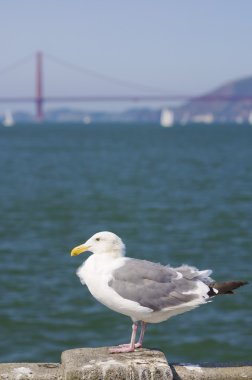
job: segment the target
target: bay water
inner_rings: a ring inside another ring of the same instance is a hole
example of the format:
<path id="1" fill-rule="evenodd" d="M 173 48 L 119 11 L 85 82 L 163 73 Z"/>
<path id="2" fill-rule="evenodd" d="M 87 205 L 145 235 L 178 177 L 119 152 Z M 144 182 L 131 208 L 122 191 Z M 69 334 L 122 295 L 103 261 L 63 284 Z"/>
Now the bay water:
<path id="1" fill-rule="evenodd" d="M 129 318 L 111 311 L 98 303 L 80 283 L 74 272 L 86 256 L 70 257 L 70 252 L 73 247 L 85 241 L 96 232 L 109 229 L 119 235 L 126 244 L 128 256 L 178 266 L 185 263 L 204 269 L 214 269 L 213 277 L 217 280 L 251 280 L 252 254 L 252 127 L 226 125 L 174 127 L 165 129 L 155 125 L 99 124 L 68 124 L 15 125 L 11 128 L 0 127 L 0 216 L 0 362 L 25 362 L 60 361 L 61 352 L 71 348 L 109 346 L 128 342 L 131 334 L 131 322 Z M 246 361 L 252 358 L 252 289 L 250 284 L 238 290 L 236 295 L 217 297 L 212 302 L 162 323 L 148 326 L 144 346 L 164 350 L 169 361 L 182 362 Z"/>

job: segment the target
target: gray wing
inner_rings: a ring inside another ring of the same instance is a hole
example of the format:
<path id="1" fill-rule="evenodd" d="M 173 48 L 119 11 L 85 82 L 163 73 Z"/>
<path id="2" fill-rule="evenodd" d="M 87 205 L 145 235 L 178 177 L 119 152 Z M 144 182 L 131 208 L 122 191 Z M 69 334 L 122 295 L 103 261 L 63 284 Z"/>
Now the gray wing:
<path id="1" fill-rule="evenodd" d="M 197 284 L 195 279 L 189 279 L 184 277 L 175 270 L 169 267 L 147 261 L 135 259 L 128 259 L 123 266 L 115 270 L 112 274 L 112 278 L 109 282 L 109 285 L 122 297 L 136 302 L 145 307 L 151 308 L 152 310 L 157 311 L 170 306 L 175 306 L 190 301 L 199 297 L 197 293 Z M 190 294 L 184 294 L 184 292 L 190 292 Z"/>

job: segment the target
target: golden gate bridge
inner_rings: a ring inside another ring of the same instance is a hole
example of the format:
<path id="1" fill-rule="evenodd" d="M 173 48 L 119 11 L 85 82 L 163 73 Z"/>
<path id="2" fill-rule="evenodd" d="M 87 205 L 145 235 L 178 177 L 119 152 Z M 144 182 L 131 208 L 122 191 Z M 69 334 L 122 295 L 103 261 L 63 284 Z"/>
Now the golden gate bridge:
<path id="1" fill-rule="evenodd" d="M 134 95 L 136 94 L 126 95 L 121 94 L 115 95 L 99 95 L 91 96 L 87 95 L 67 96 L 45 96 L 43 90 L 43 60 L 44 54 L 38 51 L 35 55 L 35 91 L 34 96 L 0 96 L 0 103 L 18 103 L 22 102 L 33 103 L 35 104 L 35 116 L 37 121 L 42 121 L 44 118 L 44 112 L 43 107 L 45 103 L 78 102 L 123 102 L 127 101 L 131 102 L 150 101 L 155 102 L 166 101 L 164 102 L 173 101 L 195 101 L 199 102 L 222 101 L 235 101 L 252 100 L 252 95 L 237 96 L 231 95 L 222 95 L 218 94 L 197 96 L 188 94 L 165 94 L 160 88 L 158 94 L 149 94 Z M 157 91 L 157 89 L 112 77 L 81 67 L 79 67 L 70 63 L 46 54 L 46 57 L 59 64 L 70 67 L 78 71 L 83 71 L 85 73 L 110 82 L 140 90 Z M 14 68 L 19 64 L 17 63 L 0 70 L 0 76 L 1 73 Z M 19 62 L 22 63 L 23 60 Z"/>

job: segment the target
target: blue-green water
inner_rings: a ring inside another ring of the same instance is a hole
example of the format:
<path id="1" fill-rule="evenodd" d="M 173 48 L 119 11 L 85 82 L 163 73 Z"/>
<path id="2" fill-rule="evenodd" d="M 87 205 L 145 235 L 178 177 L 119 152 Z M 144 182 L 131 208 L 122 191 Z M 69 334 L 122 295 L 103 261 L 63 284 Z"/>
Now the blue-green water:
<path id="1" fill-rule="evenodd" d="M 78 347 L 113 345 L 128 341 L 131 333 L 131 322 L 127 317 L 114 313 L 98 303 L 79 282 L 74 271 L 86 257 L 71 258 L 69 254 L 72 247 L 84 241 L 94 233 L 101 230 L 110 230 L 122 237 L 127 246 L 128 255 L 176 266 L 183 263 L 214 269 L 214 277 L 219 280 L 240 279 L 251 280 L 252 230 L 252 128 L 243 126 L 190 127 L 165 129 L 148 125 L 69 125 L 16 126 L 12 128 L 0 128 L 0 216 L 0 361 L 59 361 L 62 350 Z M 158 325 L 151 325 L 146 333 L 145 346 L 163 349 L 170 361 L 202 361 L 251 360 L 252 320 L 251 284 L 238 290 L 237 295 L 218 297 L 211 303 Z"/>

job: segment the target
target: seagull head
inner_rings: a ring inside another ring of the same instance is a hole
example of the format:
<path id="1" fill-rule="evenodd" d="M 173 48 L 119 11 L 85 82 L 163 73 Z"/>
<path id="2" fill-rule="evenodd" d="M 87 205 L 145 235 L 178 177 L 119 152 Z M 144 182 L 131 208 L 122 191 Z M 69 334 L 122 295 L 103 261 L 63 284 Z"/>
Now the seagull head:
<path id="1" fill-rule="evenodd" d="M 95 234 L 84 243 L 72 249 L 71 256 L 76 256 L 84 252 L 88 251 L 94 254 L 107 254 L 113 257 L 121 257 L 125 255 L 125 246 L 122 240 L 115 234 L 111 232 L 107 231 L 103 231 Z"/>

